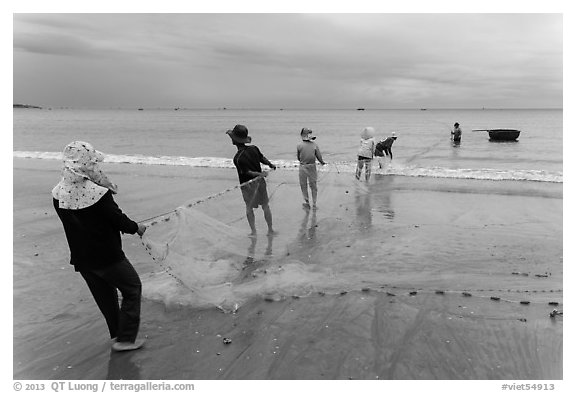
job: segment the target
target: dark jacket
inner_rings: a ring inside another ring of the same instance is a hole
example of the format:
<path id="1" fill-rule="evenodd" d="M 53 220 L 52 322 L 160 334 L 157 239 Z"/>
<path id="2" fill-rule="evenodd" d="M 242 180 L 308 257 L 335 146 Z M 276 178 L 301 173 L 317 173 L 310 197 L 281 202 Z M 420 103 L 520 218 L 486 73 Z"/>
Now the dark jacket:
<path id="1" fill-rule="evenodd" d="M 240 183 L 244 183 L 256 177 L 248 173 L 248 171 L 262 173 L 261 164 L 270 165 L 269 160 L 263 155 L 257 146 L 253 145 L 249 145 L 240 148 L 236 153 L 233 159 L 233 162 L 237 169 L 239 179 Z"/>
<path id="2" fill-rule="evenodd" d="M 120 232 L 132 234 L 136 233 L 138 229 L 138 224 L 127 217 L 120 209 L 114 200 L 110 190 L 98 202 L 86 208 L 73 210 L 60 208 L 58 200 L 53 198 L 53 205 L 63 225 L 71 256 L 70 263 L 75 266 L 75 270 L 80 271 L 102 268 L 121 261 L 126 258 L 122 248 Z"/>
<path id="3" fill-rule="evenodd" d="M 383 152 L 385 147 L 384 145 L 384 141 L 381 141 L 377 143 L 375 147 L 375 156 L 381 157 L 385 155 L 384 154 Z"/>

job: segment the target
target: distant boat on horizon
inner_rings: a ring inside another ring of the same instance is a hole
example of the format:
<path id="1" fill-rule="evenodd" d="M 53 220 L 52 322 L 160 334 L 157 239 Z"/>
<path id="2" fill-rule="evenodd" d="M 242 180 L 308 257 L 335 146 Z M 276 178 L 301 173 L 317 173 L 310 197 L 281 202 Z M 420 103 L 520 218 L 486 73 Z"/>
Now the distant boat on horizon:
<path id="1" fill-rule="evenodd" d="M 31 105 L 25 104 L 13 104 L 13 108 L 30 109 L 42 109 L 42 107 L 38 106 Z"/>
<path id="2" fill-rule="evenodd" d="M 357 108 L 358 111 L 363 111 L 366 109 L 364 108 Z"/>

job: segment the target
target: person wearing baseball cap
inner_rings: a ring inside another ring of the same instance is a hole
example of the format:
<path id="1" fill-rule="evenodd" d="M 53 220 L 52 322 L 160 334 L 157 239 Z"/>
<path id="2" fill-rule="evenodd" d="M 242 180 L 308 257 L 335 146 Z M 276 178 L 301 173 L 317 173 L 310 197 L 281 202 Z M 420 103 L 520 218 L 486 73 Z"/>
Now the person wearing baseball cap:
<path id="1" fill-rule="evenodd" d="M 391 162 L 393 157 L 391 149 L 392 145 L 397 138 L 396 133 L 393 131 L 389 137 L 377 143 L 375 149 L 375 155 L 378 156 L 379 166 L 381 170 L 383 166 L 382 162 L 385 156 L 389 156 Z"/>
<path id="2" fill-rule="evenodd" d="M 263 172 L 260 163 L 267 165 L 272 169 L 276 169 L 276 166 L 267 159 L 261 152 L 257 146 L 253 145 L 247 146 L 246 144 L 251 142 L 252 138 L 248 134 L 248 130 L 246 126 L 238 124 L 231 130 L 225 132 L 231 139 L 233 144 L 237 147 L 237 151 L 233 159 L 233 162 L 236 168 L 241 186 L 240 186 L 243 198 L 246 205 L 246 215 L 251 231 L 250 236 L 256 236 L 255 216 L 253 209 L 262 206 L 265 220 L 268 226 L 268 235 L 272 235 L 276 234 L 272 225 L 272 214 L 269 205 L 269 200 L 265 178 L 269 172 Z"/>
<path id="3" fill-rule="evenodd" d="M 314 132 L 309 128 L 304 127 L 301 131 L 300 134 L 302 141 L 301 143 L 297 145 L 297 158 L 299 162 L 299 181 L 304 201 L 303 207 L 309 210 L 310 206 L 308 188 L 309 185 L 312 195 L 312 205 L 313 209 L 317 209 L 317 177 L 316 158 L 322 165 L 326 164 L 323 159 L 318 145 L 313 141 L 317 138 L 311 134 Z"/>

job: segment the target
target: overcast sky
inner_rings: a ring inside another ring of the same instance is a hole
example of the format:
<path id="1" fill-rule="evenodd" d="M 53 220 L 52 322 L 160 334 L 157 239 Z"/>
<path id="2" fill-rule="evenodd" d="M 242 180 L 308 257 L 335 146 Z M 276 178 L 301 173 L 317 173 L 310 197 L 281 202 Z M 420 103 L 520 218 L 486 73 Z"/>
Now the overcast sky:
<path id="1" fill-rule="evenodd" d="M 561 14 L 14 14 L 13 102 L 53 107 L 68 106 L 74 107 L 299 108 L 482 108 L 561 108 L 563 88 L 562 69 L 563 19 Z"/>

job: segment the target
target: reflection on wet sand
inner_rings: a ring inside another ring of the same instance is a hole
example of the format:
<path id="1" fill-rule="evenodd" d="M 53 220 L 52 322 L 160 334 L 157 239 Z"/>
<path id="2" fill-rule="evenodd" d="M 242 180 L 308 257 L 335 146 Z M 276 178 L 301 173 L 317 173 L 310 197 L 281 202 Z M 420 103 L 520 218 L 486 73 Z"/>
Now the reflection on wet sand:
<path id="1" fill-rule="evenodd" d="M 395 212 L 392 206 L 391 198 L 393 190 L 394 177 L 390 176 L 383 176 L 376 178 L 374 185 L 378 187 L 374 191 L 374 197 L 376 205 L 376 210 L 381 213 L 382 213 L 385 218 L 393 222 L 395 216 Z"/>
<path id="2" fill-rule="evenodd" d="M 317 216 L 316 209 L 305 209 L 305 214 L 302 220 L 299 232 L 298 233 L 298 244 L 301 246 L 313 246 L 316 242 Z"/>
<path id="3" fill-rule="evenodd" d="M 141 379 L 139 366 L 136 363 L 133 358 L 136 354 L 136 352 L 116 352 L 111 350 L 108 365 L 107 380 L 137 380 Z"/>
<path id="4" fill-rule="evenodd" d="M 256 249 L 258 237 L 254 236 L 253 237 L 249 237 L 250 241 L 247 252 L 246 258 L 243 263 L 242 268 L 242 273 L 240 277 L 240 281 L 247 277 L 250 277 L 254 271 L 263 265 L 273 254 L 273 244 L 274 236 L 266 236 L 267 242 L 266 248 L 264 252 L 264 257 L 260 259 L 256 259 Z"/>
<path id="5" fill-rule="evenodd" d="M 358 228 L 361 232 L 366 232 L 371 230 L 372 226 L 372 220 L 371 197 L 371 192 L 367 190 L 356 189 L 355 199 L 356 215 L 356 221 Z"/>

